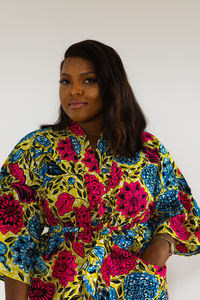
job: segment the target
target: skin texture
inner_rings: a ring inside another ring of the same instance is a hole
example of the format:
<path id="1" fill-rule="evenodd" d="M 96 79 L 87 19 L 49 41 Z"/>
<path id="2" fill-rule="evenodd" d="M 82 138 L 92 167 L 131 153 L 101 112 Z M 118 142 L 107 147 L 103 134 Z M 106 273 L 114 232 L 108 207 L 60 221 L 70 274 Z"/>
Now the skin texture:
<path id="1" fill-rule="evenodd" d="M 142 259 L 151 264 L 163 267 L 166 263 L 166 262 L 169 257 L 169 255 L 170 251 L 168 242 L 165 241 L 160 239 L 161 240 L 155 239 L 157 240 L 153 240 L 150 245 L 146 250 L 141 257 Z"/>
<path id="2" fill-rule="evenodd" d="M 78 57 L 70 57 L 65 60 L 62 68 L 60 78 L 60 88 L 59 92 L 61 104 L 65 112 L 70 118 L 72 120 L 78 123 L 82 127 L 91 143 L 92 148 L 95 150 L 98 137 L 103 127 L 103 105 L 98 84 L 96 80 L 95 68 L 91 62 L 82 58 Z M 84 106 L 76 108 L 72 106 L 73 103 L 82 103 Z"/>
<path id="3" fill-rule="evenodd" d="M 26 300 L 28 299 L 28 295 L 29 285 L 13 279 L 8 277 L 5 277 L 5 284 L 6 300 Z"/>

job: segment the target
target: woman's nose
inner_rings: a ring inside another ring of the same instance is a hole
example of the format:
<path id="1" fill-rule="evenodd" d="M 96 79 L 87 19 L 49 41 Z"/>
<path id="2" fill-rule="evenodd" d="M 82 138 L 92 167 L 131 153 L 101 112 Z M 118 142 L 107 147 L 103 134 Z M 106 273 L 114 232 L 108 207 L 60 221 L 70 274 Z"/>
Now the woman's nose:
<path id="1" fill-rule="evenodd" d="M 71 88 L 70 92 L 71 96 L 79 96 L 83 94 L 83 90 L 82 87 L 81 87 L 78 85 L 73 85 Z"/>

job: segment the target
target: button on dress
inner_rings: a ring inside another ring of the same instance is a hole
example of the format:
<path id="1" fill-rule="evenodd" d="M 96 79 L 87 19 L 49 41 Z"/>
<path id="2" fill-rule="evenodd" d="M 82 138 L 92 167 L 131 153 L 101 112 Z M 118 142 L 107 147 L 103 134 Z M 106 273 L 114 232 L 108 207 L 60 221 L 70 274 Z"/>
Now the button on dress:
<path id="1" fill-rule="evenodd" d="M 24 137 L 15 147 L 1 169 L 0 202 L 0 273 L 2 280 L 4 275 L 25 283 L 30 284 L 29 300 L 85 299 L 167 300 L 166 268 L 150 264 L 140 258 L 156 233 L 167 233 L 177 240 L 175 254 L 190 255 L 200 253 L 200 210 L 192 196 L 189 186 L 167 150 L 154 135 L 146 132 L 142 132 L 143 149 L 131 158 L 113 155 L 101 133 L 98 141 L 96 151 L 93 151 L 85 133 L 77 123 L 71 122 L 66 130 L 54 131 L 49 128 L 35 131 Z"/>

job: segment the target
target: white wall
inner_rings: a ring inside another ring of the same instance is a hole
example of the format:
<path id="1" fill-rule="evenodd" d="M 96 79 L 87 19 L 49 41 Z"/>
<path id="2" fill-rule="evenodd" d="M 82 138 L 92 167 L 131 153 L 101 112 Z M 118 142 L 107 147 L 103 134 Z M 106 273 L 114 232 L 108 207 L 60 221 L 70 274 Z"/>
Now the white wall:
<path id="1" fill-rule="evenodd" d="M 40 123 L 52 122 L 56 119 L 59 100 L 58 95 L 59 64 L 67 47 L 73 43 L 88 38 L 94 39 L 107 43 L 116 49 L 122 57 L 130 80 L 136 95 L 148 118 L 149 123 L 148 130 L 157 135 L 170 151 L 187 179 L 199 204 L 199 195 L 200 189 L 199 180 L 200 160 L 199 156 L 200 142 L 199 136 L 200 122 L 200 90 L 199 86 L 200 72 L 200 0 L 194 0 L 78 0 L 17 0 L 0 0 L 0 41 L 1 45 L 0 68 L 0 92 L 1 110 L 0 125 L 1 133 L 0 164 L 2 164 L 13 147 L 22 136 L 38 127 Z M 170 300 L 199 300 L 200 256 L 190 258 L 176 257 L 170 258 L 168 265 L 168 279 Z M 0 284 L 0 298 L 3 299 L 3 284 Z"/>

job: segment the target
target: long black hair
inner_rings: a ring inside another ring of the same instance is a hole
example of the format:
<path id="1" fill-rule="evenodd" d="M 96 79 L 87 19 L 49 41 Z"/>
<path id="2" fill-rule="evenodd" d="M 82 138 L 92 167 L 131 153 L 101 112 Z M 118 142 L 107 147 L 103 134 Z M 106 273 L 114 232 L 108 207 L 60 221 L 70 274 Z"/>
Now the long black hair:
<path id="1" fill-rule="evenodd" d="M 63 62 L 61 62 L 60 69 L 61 71 L 64 61 L 69 57 L 81 57 L 93 63 L 104 107 L 104 121 L 103 134 L 108 143 L 110 148 L 114 154 L 128 156 L 126 157 L 135 156 L 135 152 L 142 150 L 142 144 L 141 135 L 146 126 L 146 121 L 143 112 L 136 99 L 129 83 L 127 77 L 123 64 L 119 55 L 113 48 L 100 42 L 93 40 L 86 40 L 74 44 L 69 47 L 65 53 Z M 42 125 L 41 128 L 51 127 L 54 130 L 61 130 L 65 129 L 69 122 L 69 118 L 65 113 L 61 105 L 60 106 L 59 117 L 56 123 L 51 125 Z"/>

